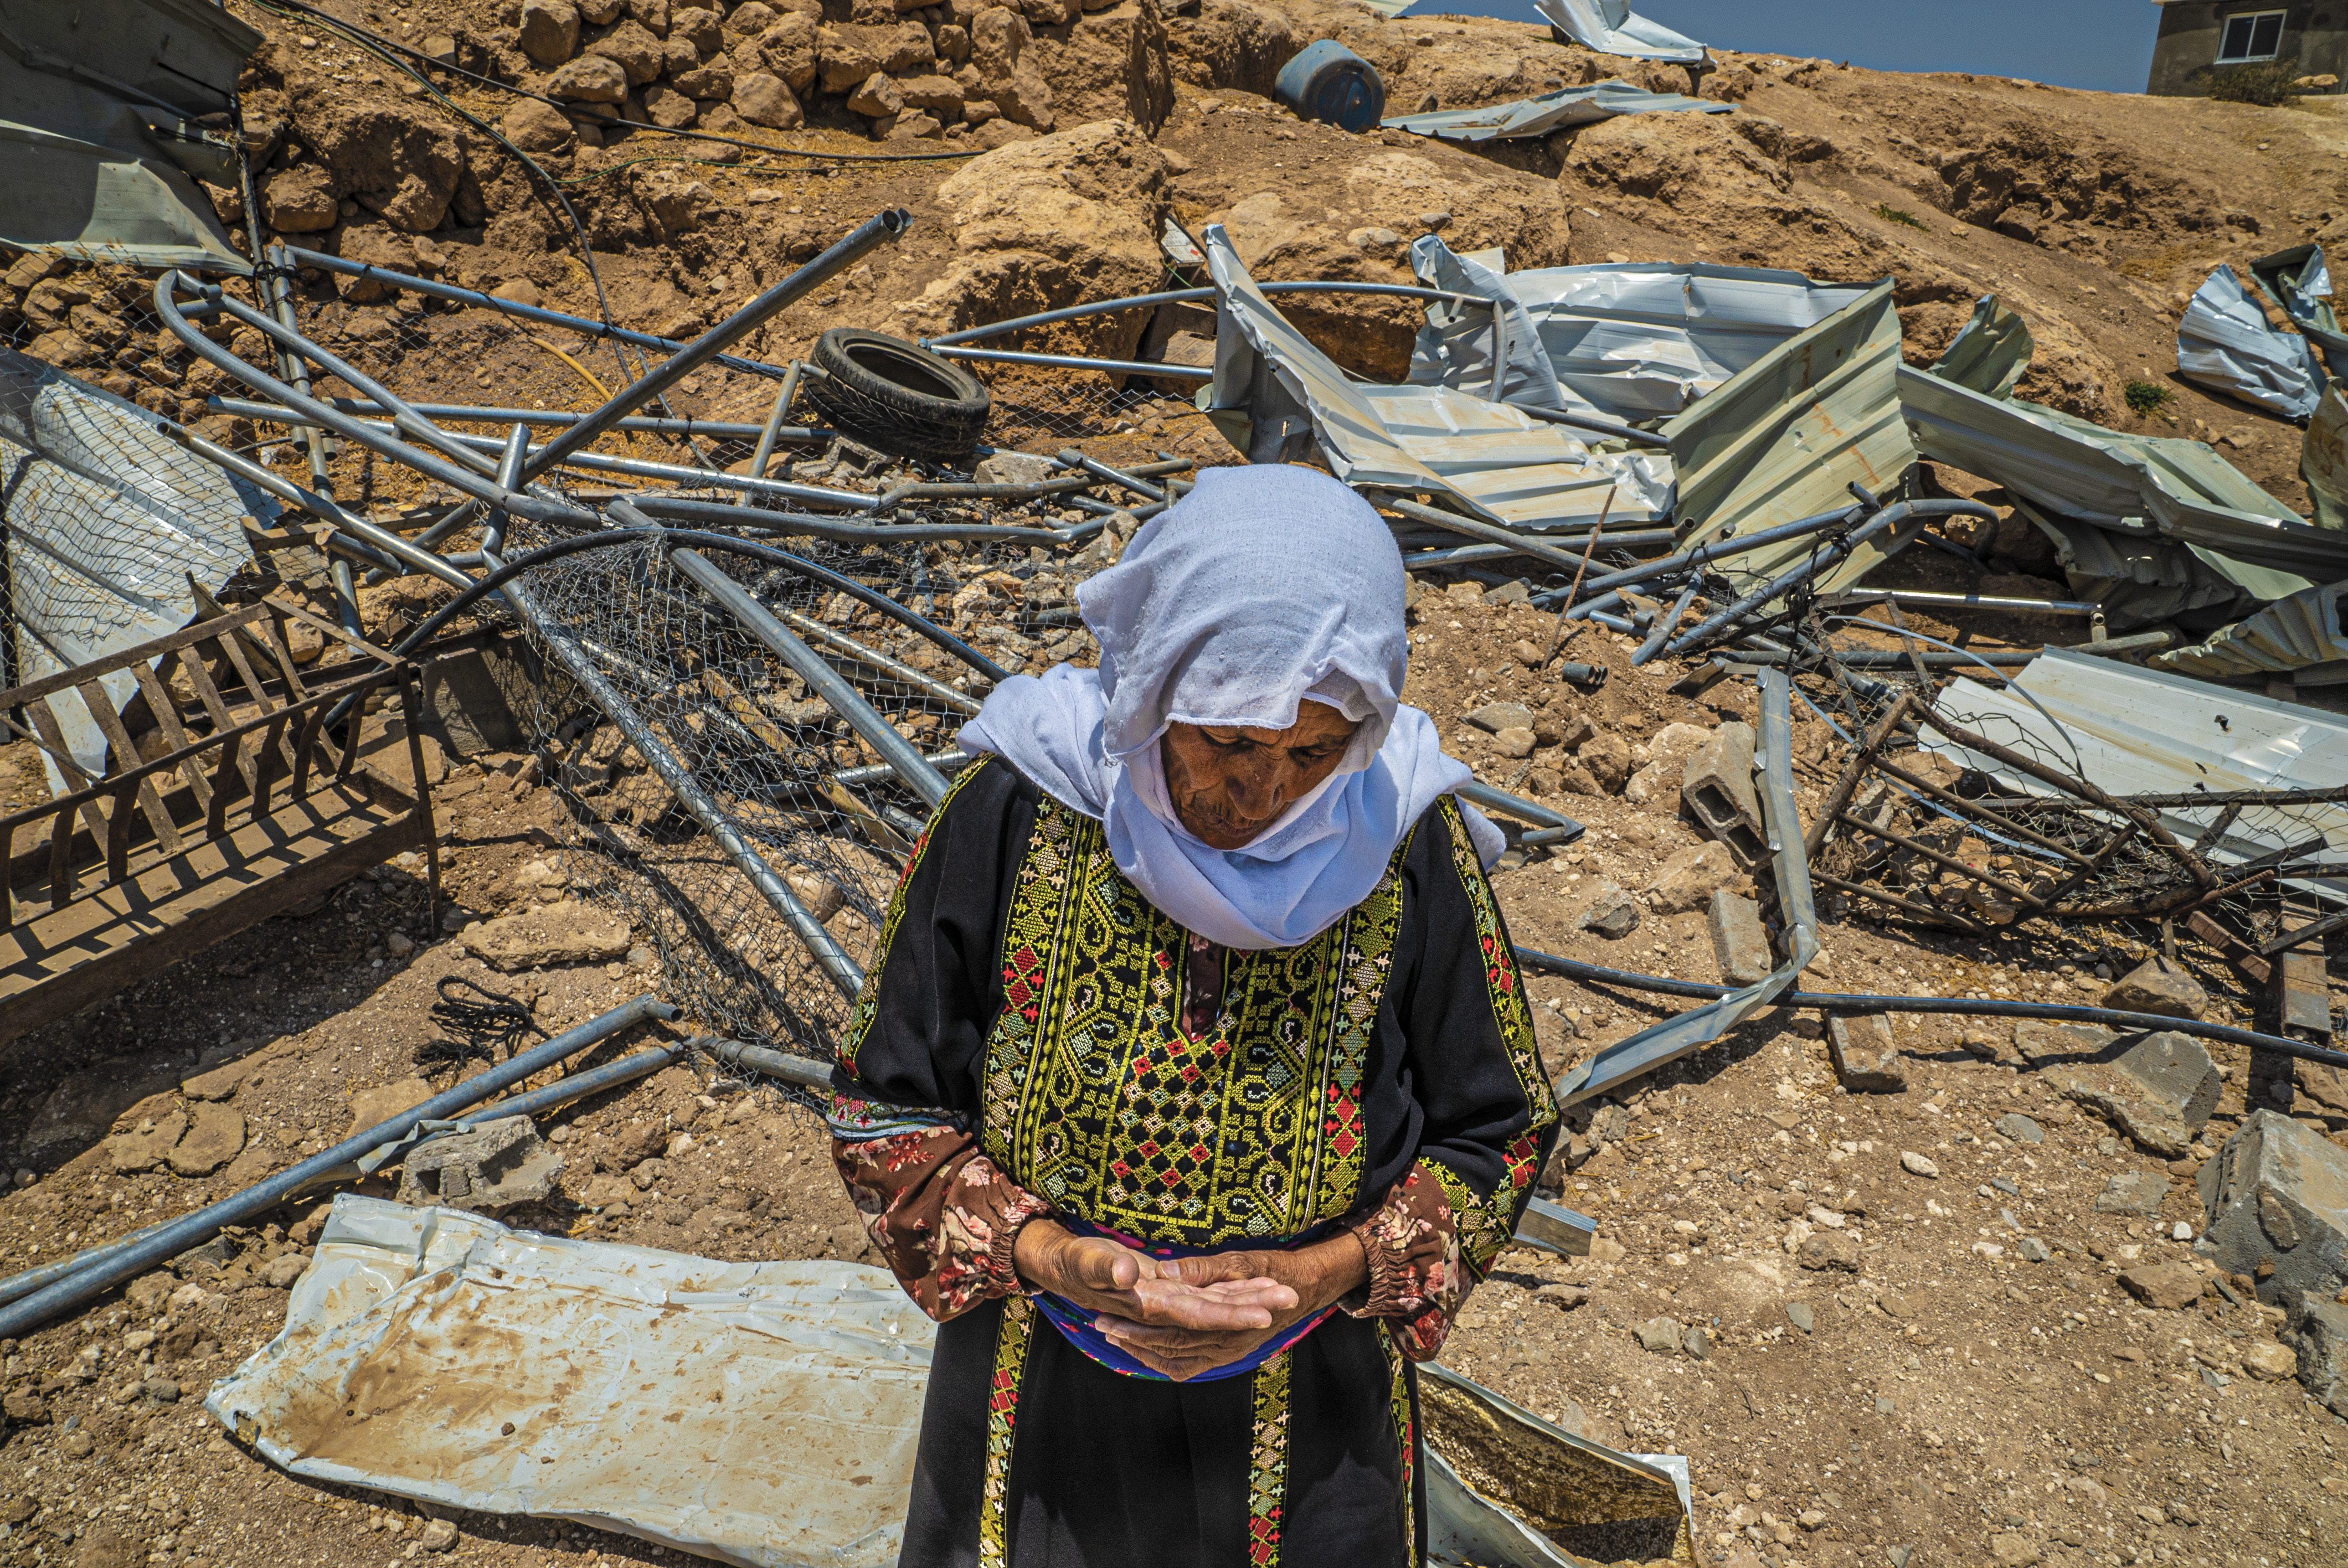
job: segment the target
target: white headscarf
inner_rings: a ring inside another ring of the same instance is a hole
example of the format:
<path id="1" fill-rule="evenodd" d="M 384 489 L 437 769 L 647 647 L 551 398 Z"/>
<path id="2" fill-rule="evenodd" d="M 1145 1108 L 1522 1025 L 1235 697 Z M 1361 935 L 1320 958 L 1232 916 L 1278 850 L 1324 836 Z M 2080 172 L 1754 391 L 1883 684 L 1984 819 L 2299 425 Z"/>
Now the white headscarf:
<path id="1" fill-rule="evenodd" d="M 1468 766 L 1444 754 L 1432 720 L 1398 701 L 1407 664 L 1404 565 L 1389 531 L 1368 505 L 1336 479 L 1299 466 L 1208 468 L 1190 495 L 1141 528 L 1119 561 L 1078 589 L 1078 608 L 1103 651 L 1098 671 L 1065 665 L 1004 681 L 959 733 L 963 750 L 1001 754 L 1055 799 L 1105 824 L 1114 862 L 1155 907 L 1189 930 L 1224 946 L 1254 950 L 1299 945 L 1329 927 L 1375 889 L 1396 845 L 1437 797 L 1471 780 Z M 1158 743 L 1169 723 L 1287 729 L 1308 696 L 1359 723 L 1337 771 L 1241 850 L 1219 851 L 1180 826 L 1166 786 Z M 1499 833 L 1470 808 L 1468 821 L 1487 863 L 1503 847 Z"/>

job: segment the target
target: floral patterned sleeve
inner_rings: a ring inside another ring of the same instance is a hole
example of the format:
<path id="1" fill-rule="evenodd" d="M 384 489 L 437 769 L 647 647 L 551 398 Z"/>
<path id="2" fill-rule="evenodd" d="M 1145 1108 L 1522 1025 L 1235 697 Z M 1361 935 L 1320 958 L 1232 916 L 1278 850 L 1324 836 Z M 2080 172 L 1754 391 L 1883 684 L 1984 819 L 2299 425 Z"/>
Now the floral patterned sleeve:
<path id="1" fill-rule="evenodd" d="M 942 1122 L 878 1137 L 840 1136 L 842 1116 L 854 1122 L 870 1105 L 835 1097 L 833 1158 L 876 1247 L 910 1296 L 932 1318 L 943 1322 L 988 1299 L 1027 1292 L 1014 1267 L 1013 1250 L 1018 1230 L 1026 1221 L 1049 1212 L 1047 1204 L 1014 1184 L 981 1152 L 972 1133 Z"/>
<path id="2" fill-rule="evenodd" d="M 1423 1160 L 1392 1188 L 1385 1204 L 1352 1230 L 1366 1255 L 1369 1276 L 1365 1302 L 1346 1307 L 1353 1317 L 1395 1319 L 1395 1338 L 1410 1361 L 1429 1361 L 1440 1353 L 1451 1326 L 1474 1282 L 1462 1266 L 1455 1212 L 1437 1172 Z"/>

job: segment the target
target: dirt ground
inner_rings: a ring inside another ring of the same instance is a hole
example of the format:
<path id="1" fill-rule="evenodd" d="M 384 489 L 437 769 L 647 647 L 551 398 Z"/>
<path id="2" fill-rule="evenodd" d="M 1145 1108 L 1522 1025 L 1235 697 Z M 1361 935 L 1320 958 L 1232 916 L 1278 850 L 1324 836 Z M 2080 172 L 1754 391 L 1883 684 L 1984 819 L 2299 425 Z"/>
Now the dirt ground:
<path id="1" fill-rule="evenodd" d="M 1590 1260 L 1512 1251 L 1470 1302 L 1445 1359 L 1529 1408 L 1613 1446 L 1690 1456 L 1702 1560 L 1733 1566 L 2339 1563 L 2348 1533 L 2348 1429 L 2271 1371 L 2276 1312 L 2214 1291 L 2186 1312 L 2141 1307 L 2115 1281 L 2129 1264 L 2189 1255 L 2194 1165 L 2245 1115 L 2246 1052 L 2219 1045 L 2226 1094 L 2191 1160 L 2159 1162 L 2044 1089 L 1996 1025 L 1903 1019 L 1904 1093 L 1850 1096 L 1834 1084 L 1814 1019 L 1766 1011 L 1704 1051 L 1572 1113 L 1604 1146 L 1558 1189 L 1601 1228 Z M 2041 354 L 2023 393 L 2116 426 L 2209 438 L 2250 477 L 2298 505 L 2298 430 L 2175 377 L 2175 314 L 2210 267 L 2295 244 L 2348 215 L 2348 113 L 2333 98 L 2282 108 L 2086 94 L 1992 78 L 1890 76 L 1770 56 L 1725 55 L 1710 86 L 1776 132 L 1670 128 L 1469 152 L 1391 133 L 1361 140 L 1274 112 L 1254 93 L 1179 78 L 1164 128 L 1174 211 L 1252 231 L 1265 277 L 1323 275 L 1357 211 L 1344 182 L 1372 157 L 1418 157 L 1527 263 L 1699 259 L 1897 281 L 1910 359 L 1928 364 L 1982 292 L 1996 291 L 2032 322 Z M 228 1194 L 471 1071 L 431 1011 L 449 977 L 518 999 L 550 1033 L 661 985 L 650 953 L 520 975 L 486 969 L 426 915 L 421 863 L 408 857 L 0 1051 L 0 1273 L 39 1265 Z M 436 1512 L 388 1496 L 289 1480 L 236 1447 L 200 1413 L 204 1389 L 271 1339 L 327 1201 L 319 1194 L 18 1342 L 1 1344 L 0 1562 L 101 1568 L 395 1563 L 443 1550 L 451 1563 L 643 1563 L 664 1554 L 628 1537 L 539 1521 Z M 1704 916 L 1653 914 L 1611 943 L 1573 923 L 1603 883 L 1639 892 L 1671 850 L 1698 842 L 1674 804 L 1578 792 L 1557 746 L 1513 759 L 1464 716 L 1500 700 L 1621 737 L 1633 758 L 1667 726 L 1755 717 L 1749 682 L 1674 697 L 1675 664 L 1632 670 L 1624 640 L 1583 630 L 1565 655 L 1611 671 L 1587 697 L 1525 667 L 1559 632 L 1547 614 L 1427 582 L 1414 611 L 1410 691 L 1481 777 L 1570 813 L 1588 835 L 1504 869 L 1495 886 L 1519 943 L 1569 958 L 1701 981 L 1718 978 Z M 561 1197 L 510 1223 L 728 1258 L 870 1258 L 811 1111 L 771 1089 L 731 1092 L 683 1065 L 545 1119 L 567 1160 Z M 789 243 L 901 204 L 913 232 L 764 331 L 750 351 L 778 360 L 835 323 L 890 329 L 952 261 L 937 190 L 957 162 L 828 166 L 761 156 L 695 166 L 721 216 L 689 241 L 597 251 L 621 322 L 689 332 L 773 279 Z M 2144 932 L 2019 933 L 1977 941 L 1828 917 L 1810 988 L 2089 999 L 2149 951 Z M 568 896 L 561 804 L 493 754 L 454 759 L 438 789 L 444 897 L 459 923 Z M 1375 23 L 1350 6 L 1343 24 L 1445 64 L 1396 76 L 1455 106 L 1540 89 L 1510 74 L 1546 46 L 1530 28 L 1440 15 Z M 1552 1071 L 1670 1014 L 1669 998 L 1531 979 Z M 111 1140 L 195 1103 L 180 1086 L 196 1076 L 238 1122 L 235 1156 L 201 1174 L 119 1168 Z M 448 277 L 483 288 L 526 278 L 552 306 L 593 314 L 592 287 L 560 244 L 526 254 L 472 230 L 443 242 Z M 521 343 L 450 365 L 438 395 L 579 404 L 578 373 Z M 1408 318 L 1371 310 L 1313 322 L 1347 364 L 1392 366 Z M 2083 640 L 2084 623 L 1910 615 L 1920 629 L 1983 647 Z M 767 384 L 712 370 L 676 398 L 689 413 L 757 419 Z M 2096 1212 L 2106 1182 L 2137 1171 L 2169 1182 L 2157 1221 Z M 1796 743 L 1798 798 L 1814 810 L 1841 757 L 1806 716 Z M 1963 590 L 1982 575 L 1942 553 L 1910 549 L 1883 580 Z M 345 500 L 379 509 L 417 498 L 408 478 L 345 459 Z M 2037 240 L 1998 231 L 1983 190 L 2052 192 Z M 2234 971 L 2188 942 L 2180 956 L 2234 1022 L 2255 1011 Z M 0 749 L 0 812 L 43 798 L 38 765 L 22 745 Z M 1709 1334 L 1703 1357 L 1646 1351 L 1635 1329 L 1659 1317 Z M 825 119 L 777 141 L 836 153 L 875 150 L 854 125 Z M 330 45 L 313 53 L 321 90 L 383 88 Z M 1810 1270 L 1796 1255 L 1813 1233 L 1851 1236 L 1853 1267 Z M 335 12 L 399 35 L 424 8 L 335 0 Z M 1344 276 L 1407 282 L 1406 268 L 1356 248 Z M 2130 415 L 2121 387 L 2137 378 L 2170 391 L 2159 412 Z M 305 309 L 345 322 L 358 309 L 314 279 Z M 1993 1124 L 2018 1111 L 2044 1128 L 2043 1143 L 2013 1143 Z M 582 1062 L 609 1061 L 665 1026 L 613 1040 Z M 647 157 L 692 150 L 640 137 Z M 2059 579 L 2043 555 L 2012 564 Z"/>

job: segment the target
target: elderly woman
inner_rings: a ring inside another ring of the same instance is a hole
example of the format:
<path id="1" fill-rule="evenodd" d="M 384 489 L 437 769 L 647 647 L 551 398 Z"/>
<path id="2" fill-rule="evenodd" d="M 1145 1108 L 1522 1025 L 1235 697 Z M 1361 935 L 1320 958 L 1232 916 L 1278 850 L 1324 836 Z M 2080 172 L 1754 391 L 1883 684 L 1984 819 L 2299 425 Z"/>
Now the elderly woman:
<path id="1" fill-rule="evenodd" d="M 975 753 L 912 853 L 884 922 L 881 956 L 851 1016 L 835 1077 L 834 1157 L 884 1258 L 940 1327 L 901 1563 L 913 1564 L 1385 1566 L 1424 1561 L 1426 1528 L 1414 1363 L 1434 1358 L 1468 1293 L 1508 1241 L 1557 1127 L 1510 943 L 1483 868 L 1499 835 L 1450 796 L 1469 771 L 1442 753 L 1431 720 L 1398 701 L 1406 668 L 1403 563 L 1375 512 L 1337 481 L 1300 467 L 1214 469 L 1078 594 L 1102 661 L 1004 682 L 960 738 Z"/>

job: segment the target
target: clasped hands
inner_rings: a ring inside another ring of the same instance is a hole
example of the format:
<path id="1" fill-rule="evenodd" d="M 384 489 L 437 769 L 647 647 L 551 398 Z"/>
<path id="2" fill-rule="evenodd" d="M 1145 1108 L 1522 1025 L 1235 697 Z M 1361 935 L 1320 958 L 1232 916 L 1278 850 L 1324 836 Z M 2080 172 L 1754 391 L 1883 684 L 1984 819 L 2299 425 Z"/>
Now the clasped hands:
<path id="1" fill-rule="evenodd" d="M 1241 1359 L 1274 1335 L 1329 1306 L 1367 1280 L 1367 1261 L 1360 1241 L 1347 1232 L 1296 1250 L 1241 1251 L 1166 1261 L 1106 1238 L 1076 1236 L 1054 1220 L 1040 1217 L 1020 1227 L 1013 1257 L 1022 1280 L 1095 1313 L 1095 1327 L 1132 1358 L 1173 1381 L 1184 1381 Z"/>

